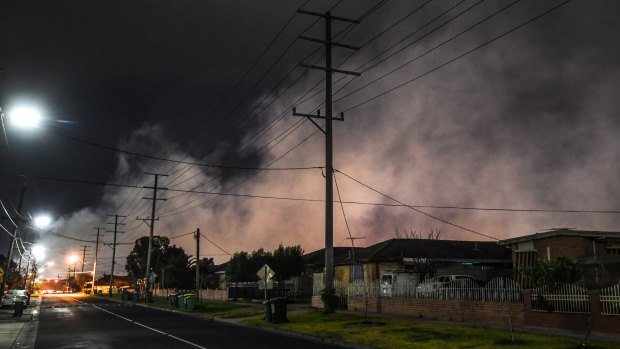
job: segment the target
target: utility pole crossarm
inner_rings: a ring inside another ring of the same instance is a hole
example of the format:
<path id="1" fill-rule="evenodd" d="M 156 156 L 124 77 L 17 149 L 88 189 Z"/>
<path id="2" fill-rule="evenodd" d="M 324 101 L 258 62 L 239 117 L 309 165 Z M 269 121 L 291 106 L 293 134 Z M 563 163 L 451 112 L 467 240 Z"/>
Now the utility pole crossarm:
<path id="1" fill-rule="evenodd" d="M 360 50 L 360 47 L 356 46 L 339 43 L 335 42 L 327 41 L 311 37 L 307 37 L 299 34 L 298 38 L 304 40 L 314 42 L 322 43 L 326 45 L 336 46 L 353 50 Z"/>
<path id="2" fill-rule="evenodd" d="M 325 116 L 321 116 L 320 114 L 320 110 L 318 110 L 316 116 L 315 114 L 311 114 L 297 113 L 296 108 L 297 107 L 293 107 L 293 116 L 300 116 L 308 118 L 312 121 L 312 119 L 316 118 L 317 119 L 329 120 L 338 121 L 344 121 L 344 113 L 341 113 L 339 118 L 328 118 Z M 320 128 L 321 127 L 317 125 L 317 127 L 319 127 Z"/>
<path id="3" fill-rule="evenodd" d="M 328 70 L 326 67 L 317 66 L 304 63 L 299 63 L 299 66 L 307 68 L 333 72 L 338 73 L 356 76 L 361 76 L 361 73 L 350 71 L 342 70 L 333 68 Z"/>
<path id="4" fill-rule="evenodd" d="M 298 9 L 298 13 L 314 16 L 321 17 L 328 19 L 336 20 L 341 21 L 358 24 L 360 23 L 360 20 L 346 18 L 344 17 L 332 16 L 329 11 L 325 14 L 323 13 L 319 13 L 300 9 L 299 11 Z"/>

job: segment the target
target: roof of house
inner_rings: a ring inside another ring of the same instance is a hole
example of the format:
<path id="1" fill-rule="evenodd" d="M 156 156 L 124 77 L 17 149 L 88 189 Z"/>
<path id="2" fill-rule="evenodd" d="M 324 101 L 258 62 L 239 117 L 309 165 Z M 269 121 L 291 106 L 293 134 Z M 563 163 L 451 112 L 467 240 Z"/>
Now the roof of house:
<path id="1" fill-rule="evenodd" d="M 392 239 L 368 247 L 360 258 L 369 261 L 403 261 L 403 258 L 426 258 L 437 261 L 464 261 L 479 262 L 486 261 L 501 262 L 510 261 L 511 257 L 511 251 L 505 247 L 499 246 L 496 242 L 478 241 L 442 240 L 419 239 Z"/>
<path id="2" fill-rule="evenodd" d="M 350 264 L 353 260 L 353 258 L 358 259 L 357 255 L 363 252 L 364 248 L 355 247 L 354 249 L 351 247 L 333 247 L 333 257 L 334 265 L 343 265 Z M 311 252 L 303 256 L 304 264 L 308 266 L 323 266 L 325 263 L 325 257 L 324 248 L 316 251 Z"/>
<path id="3" fill-rule="evenodd" d="M 403 262 L 405 258 L 426 258 L 434 261 L 453 262 L 511 262 L 511 250 L 494 242 L 476 241 L 437 240 L 421 239 L 390 239 L 365 248 L 355 248 L 355 261 L 364 262 Z M 343 265 L 350 264 L 353 260 L 350 255 L 351 247 L 334 247 L 334 265 Z M 304 255 L 305 264 L 324 265 L 324 256 L 323 249 Z"/>
<path id="4" fill-rule="evenodd" d="M 603 239 L 608 238 L 620 238 L 620 232 L 593 231 L 579 230 L 568 228 L 558 228 L 556 229 L 551 229 L 547 231 L 539 232 L 509 239 L 502 240 L 498 243 L 501 245 L 510 245 L 516 243 L 528 241 L 550 237 L 557 236 L 572 236 L 576 237 L 601 238 Z"/>

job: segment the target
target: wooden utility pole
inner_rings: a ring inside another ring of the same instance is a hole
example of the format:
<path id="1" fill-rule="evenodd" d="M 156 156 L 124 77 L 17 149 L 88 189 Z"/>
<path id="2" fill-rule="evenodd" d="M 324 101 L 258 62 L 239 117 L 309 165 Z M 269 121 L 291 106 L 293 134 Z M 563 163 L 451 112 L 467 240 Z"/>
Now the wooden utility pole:
<path id="1" fill-rule="evenodd" d="M 81 263 L 82 261 L 82 266 L 79 281 L 80 279 L 80 283 L 77 284 L 82 288 L 82 290 L 85 282 L 85 280 L 84 272 L 86 257 L 86 250 L 91 246 L 86 245 L 82 245 L 83 249 L 83 257 Z"/>
<path id="2" fill-rule="evenodd" d="M 196 296 L 199 302 L 200 302 L 200 269 L 199 265 L 200 261 L 200 230 L 198 227 L 195 233 L 196 245 Z"/>
<path id="3" fill-rule="evenodd" d="M 158 180 L 160 176 L 164 177 L 168 175 L 163 174 L 149 173 L 144 173 L 146 174 L 154 176 L 154 186 L 152 187 L 144 186 L 144 188 L 153 189 L 153 197 L 151 198 L 146 197 L 142 199 L 152 200 L 152 211 L 150 219 L 150 230 L 148 247 L 147 256 L 147 262 L 145 274 L 146 290 L 144 291 L 150 291 L 152 286 L 150 281 L 151 263 L 152 244 L 154 229 L 155 220 L 159 220 L 155 218 L 156 206 L 156 202 L 159 200 L 165 201 L 167 199 L 157 199 L 157 190 L 167 190 L 167 188 L 162 188 L 158 187 Z"/>
<path id="4" fill-rule="evenodd" d="M 325 134 L 326 169 L 325 180 L 326 180 L 325 213 L 325 288 L 333 288 L 333 161 L 332 120 L 344 121 L 344 116 L 342 112 L 339 118 L 333 118 L 332 113 L 332 75 L 334 72 L 357 76 L 361 75 L 359 73 L 332 68 L 332 46 L 340 47 L 349 49 L 358 50 L 358 47 L 332 42 L 331 21 L 335 20 L 353 23 L 359 23 L 359 21 L 340 17 L 332 16 L 329 11 L 324 14 L 301 10 L 297 11 L 303 14 L 325 18 L 325 40 L 301 36 L 298 37 L 301 39 L 325 44 L 325 67 L 304 64 L 300 64 L 301 66 L 313 69 L 317 69 L 325 71 L 326 90 L 325 99 L 325 116 L 321 116 L 319 110 L 316 115 L 297 113 L 294 107 L 292 115 L 306 117 Z M 321 128 L 313 119 L 325 119 L 325 129 Z"/>
<path id="5" fill-rule="evenodd" d="M 110 224 L 114 224 L 114 230 L 112 231 L 107 231 L 109 232 L 113 232 L 114 234 L 113 242 L 112 247 L 113 245 L 113 251 L 111 269 L 110 279 L 109 286 L 109 292 L 108 292 L 111 297 L 112 294 L 112 289 L 114 282 L 115 257 L 115 253 L 117 244 L 117 234 L 120 233 L 124 233 L 124 231 L 118 231 L 118 226 L 121 225 L 126 225 L 123 223 L 119 223 L 118 220 L 119 217 L 123 218 L 127 217 L 125 216 L 114 215 L 115 220 L 114 223 L 107 223 Z"/>
<path id="6" fill-rule="evenodd" d="M 99 243 L 100 231 L 103 228 L 97 227 L 93 228 L 97 230 L 96 240 L 95 253 L 95 255 L 93 269 L 92 281 L 92 285 L 91 289 L 93 294 L 97 293 L 96 292 L 96 288 L 95 286 L 96 280 L 96 270 L 98 258 L 98 247 Z"/>

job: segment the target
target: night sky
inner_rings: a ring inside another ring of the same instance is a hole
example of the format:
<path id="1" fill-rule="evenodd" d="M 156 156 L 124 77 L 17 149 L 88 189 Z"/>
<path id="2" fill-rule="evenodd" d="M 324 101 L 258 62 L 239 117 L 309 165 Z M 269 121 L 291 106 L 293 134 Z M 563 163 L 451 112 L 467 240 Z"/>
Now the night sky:
<path id="1" fill-rule="evenodd" d="M 125 216 L 117 254 L 117 270 L 122 269 L 135 239 L 148 234 L 148 226 L 138 219 L 149 216 L 152 178 L 144 172 L 167 174 L 159 183 L 168 190 L 158 192 L 156 235 L 166 235 L 192 255 L 195 247 L 191 232 L 199 227 L 210 241 L 203 240 L 200 251 L 220 264 L 236 251 L 299 244 L 308 252 L 324 247 L 324 159 L 324 137 L 308 120 L 290 115 L 292 105 L 304 113 L 324 112 L 324 72 L 300 67 L 297 63 L 324 65 L 322 44 L 296 39 L 300 34 L 323 39 L 323 20 L 296 13 L 297 8 L 362 20 L 357 25 L 334 21 L 335 41 L 362 47 L 357 51 L 334 47 L 334 66 L 363 74 L 358 78 L 334 73 L 334 113 L 345 112 L 345 122 L 334 122 L 334 163 L 337 187 L 334 210 L 334 245 L 351 246 L 348 237 L 357 237 L 356 246 L 366 246 L 395 236 L 395 229 L 422 231 L 440 229 L 444 239 L 490 240 L 518 236 L 556 227 L 611 231 L 620 230 L 620 65 L 620 3 L 616 1 L 411 1 L 407 0 L 279 1 L 5 1 L 0 7 L 0 104 L 6 117 L 18 105 L 38 106 L 47 119 L 37 130 L 20 130 L 5 122 L 0 149 L 0 200 L 13 216 L 23 184 L 27 187 L 22 218 L 47 211 L 56 221 L 49 233 L 24 229 L 28 241 L 41 241 L 56 266 L 45 273 L 49 276 L 66 271 L 66 255 L 83 251 L 80 245 L 91 245 L 86 269 L 92 268 L 93 245 L 95 226 L 111 228 L 109 214 Z M 111 248 L 100 245 L 99 273 L 109 272 Z M 0 254 L 7 254 L 9 235 L 0 229 Z M 101 240 L 110 242 L 113 234 L 105 233 Z M 11 231 L 11 222 L 3 220 L 2 225 Z"/>

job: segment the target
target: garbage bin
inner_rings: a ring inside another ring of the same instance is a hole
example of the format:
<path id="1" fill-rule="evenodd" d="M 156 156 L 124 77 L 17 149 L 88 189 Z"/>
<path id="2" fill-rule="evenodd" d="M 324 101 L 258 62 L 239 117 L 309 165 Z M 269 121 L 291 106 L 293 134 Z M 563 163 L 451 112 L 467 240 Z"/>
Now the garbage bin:
<path id="1" fill-rule="evenodd" d="M 14 303 L 14 310 L 13 317 L 21 317 L 23 313 L 24 307 L 24 301 L 20 300 L 15 300 Z"/>
<path id="2" fill-rule="evenodd" d="M 99 296 L 102 296 L 103 295 L 103 291 L 104 290 L 100 289 L 98 290 L 97 291 Z"/>
<path id="3" fill-rule="evenodd" d="M 170 308 L 175 309 L 176 309 L 179 307 L 178 303 L 177 294 L 173 294 L 175 293 L 168 295 L 168 299 Z"/>
<path id="4" fill-rule="evenodd" d="M 128 290 L 127 292 L 124 288 L 121 293 L 121 297 L 122 301 L 127 301 L 128 299 Z"/>
<path id="5" fill-rule="evenodd" d="M 264 308 L 264 320 L 270 322 L 272 322 L 272 307 L 271 309 L 272 304 L 271 300 L 267 300 L 263 302 Z"/>
<path id="6" fill-rule="evenodd" d="M 152 292 L 148 291 L 147 290 L 144 294 L 144 298 L 145 302 L 152 303 L 153 303 L 153 301 Z"/>
<path id="7" fill-rule="evenodd" d="M 178 309 L 186 311 L 184 310 L 188 309 L 186 307 L 185 299 L 185 295 L 181 294 L 177 294 L 177 299 Z"/>
<path id="8" fill-rule="evenodd" d="M 279 297 L 272 299 L 273 304 L 274 302 L 274 312 L 272 316 L 272 322 L 275 323 L 283 323 L 288 322 L 287 313 L 287 306 L 288 298 L 286 297 Z"/>
<path id="9" fill-rule="evenodd" d="M 131 299 L 134 304 L 138 299 L 139 295 L 139 292 L 137 291 L 133 291 L 131 295 Z"/>
<path id="10" fill-rule="evenodd" d="M 187 311 L 194 311 L 196 304 L 196 302 L 197 298 L 195 294 L 185 294 L 184 297 L 184 310 Z"/>

